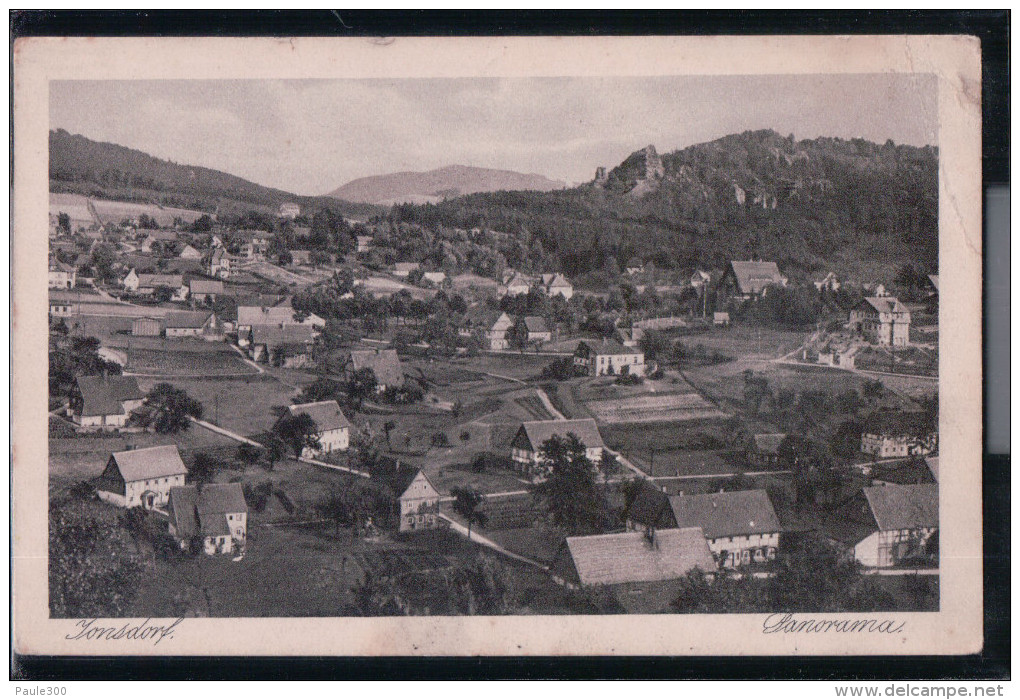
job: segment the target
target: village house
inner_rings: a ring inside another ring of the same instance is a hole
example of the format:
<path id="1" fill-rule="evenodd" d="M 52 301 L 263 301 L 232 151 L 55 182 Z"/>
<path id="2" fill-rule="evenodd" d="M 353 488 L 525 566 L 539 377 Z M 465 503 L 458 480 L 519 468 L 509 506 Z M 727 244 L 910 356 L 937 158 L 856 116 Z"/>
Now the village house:
<path id="1" fill-rule="evenodd" d="M 132 268 L 122 281 L 124 288 L 142 295 L 153 295 L 158 288 L 166 288 L 172 291 L 172 300 L 182 301 L 187 297 L 188 288 L 184 283 L 183 275 L 177 274 L 150 274 L 146 273 L 138 274 Z"/>
<path id="2" fill-rule="evenodd" d="M 311 251 L 307 249 L 293 249 L 289 251 L 291 258 L 292 265 L 304 265 L 306 266 L 311 264 Z"/>
<path id="3" fill-rule="evenodd" d="M 938 484 L 906 485 L 888 484 L 863 488 L 860 494 L 846 503 L 825 526 L 830 538 L 846 547 L 848 553 L 866 568 L 886 568 L 895 566 L 907 560 L 932 562 L 936 560 L 939 522 Z"/>
<path id="4" fill-rule="evenodd" d="M 189 294 L 190 299 L 198 303 L 211 302 L 215 302 L 218 295 L 222 295 L 224 291 L 223 281 L 217 280 L 193 279 L 188 282 Z"/>
<path id="5" fill-rule="evenodd" d="M 434 272 L 426 272 L 422 274 L 422 279 L 437 287 L 441 286 L 447 279 L 445 272 L 438 271 Z"/>
<path id="6" fill-rule="evenodd" d="M 745 451 L 747 462 L 751 467 L 760 470 L 766 470 L 773 469 L 777 466 L 780 446 L 786 437 L 786 433 L 773 433 L 769 434 L 754 434 Z"/>
<path id="7" fill-rule="evenodd" d="M 145 395 L 141 390 L 135 377 L 113 376 L 84 376 L 78 377 L 71 391 L 68 409 L 68 415 L 73 422 L 83 428 L 102 429 L 100 430 L 121 428 L 125 426 L 131 412 L 138 408 L 144 403 Z"/>
<path id="8" fill-rule="evenodd" d="M 216 334 L 216 315 L 207 311 L 172 311 L 165 317 L 165 334 L 167 338 L 182 337 L 198 337 Z"/>
<path id="9" fill-rule="evenodd" d="M 822 280 L 814 282 L 814 285 L 819 292 L 823 291 L 823 290 L 832 292 L 839 291 L 841 284 L 835 273 L 829 272 Z"/>
<path id="10" fill-rule="evenodd" d="M 151 317 L 139 317 L 132 320 L 131 334 L 135 336 L 156 337 L 162 335 L 164 330 L 164 320 L 159 318 Z"/>
<path id="11" fill-rule="evenodd" d="M 490 349 L 496 351 L 508 349 L 509 341 L 507 337 L 508 332 L 514 325 L 512 320 L 506 313 L 502 313 L 496 320 L 490 329 L 486 333 L 486 338 L 489 344 Z"/>
<path id="12" fill-rule="evenodd" d="M 55 257 L 51 256 L 48 263 L 48 287 L 51 289 L 71 289 L 75 286 L 77 273 L 76 268 L 61 261 Z"/>
<path id="13" fill-rule="evenodd" d="M 284 219 L 292 220 L 296 218 L 300 215 L 300 206 L 295 203 L 282 203 L 279 208 L 278 213 L 278 217 Z"/>
<path id="14" fill-rule="evenodd" d="M 717 567 L 704 535 L 699 527 L 686 528 L 629 532 L 566 538 L 553 561 L 551 570 L 554 580 L 570 587 L 604 585 L 673 580 L 681 578 L 697 568 L 707 573 L 714 572 Z"/>
<path id="15" fill-rule="evenodd" d="M 250 327 L 245 345 L 252 360 L 287 368 L 302 368 L 311 364 L 311 350 L 316 333 L 313 327 L 306 325 L 255 325 Z"/>
<path id="16" fill-rule="evenodd" d="M 103 501 L 125 508 L 142 507 L 148 509 L 163 507 L 168 501 L 171 489 L 184 485 L 187 472 L 176 445 L 165 445 L 112 453 L 104 471 L 93 483 L 98 497 Z"/>
<path id="17" fill-rule="evenodd" d="M 201 260 L 203 256 L 201 252 L 189 244 L 185 244 L 178 255 L 179 258 L 187 260 Z"/>
<path id="18" fill-rule="evenodd" d="M 570 282 L 561 273 L 552 273 L 541 275 L 541 286 L 546 295 L 551 298 L 557 295 L 561 295 L 568 301 L 573 295 L 574 291 Z"/>
<path id="19" fill-rule="evenodd" d="M 310 458 L 337 451 L 343 451 L 349 448 L 351 424 L 344 414 L 335 400 L 329 400 L 288 406 L 288 415 L 295 417 L 302 415 L 308 415 L 315 423 L 317 431 L 315 436 L 319 444 L 318 448 L 305 447 L 302 452 L 303 457 Z"/>
<path id="20" fill-rule="evenodd" d="M 748 300 L 765 295 L 769 287 L 779 287 L 786 286 L 787 280 L 781 275 L 776 262 L 754 261 L 731 261 L 720 280 L 720 287 L 724 296 L 731 299 Z"/>
<path id="21" fill-rule="evenodd" d="M 713 312 L 713 325 L 726 327 L 730 325 L 731 322 L 729 312 Z"/>
<path id="22" fill-rule="evenodd" d="M 248 510 L 241 483 L 228 483 L 224 484 L 182 485 L 173 487 L 170 491 L 168 505 L 169 534 L 177 540 L 182 549 L 188 548 L 193 542 L 200 542 L 202 552 L 207 555 L 243 553 L 246 545 L 247 516 Z"/>
<path id="23" fill-rule="evenodd" d="M 907 346 L 910 341 L 909 328 L 911 321 L 910 310 L 895 297 L 877 296 L 866 298 L 851 310 L 849 318 L 850 329 L 869 343 L 884 346 Z"/>
<path id="24" fill-rule="evenodd" d="M 249 332 L 253 326 L 307 326 L 320 329 L 325 326 L 325 321 L 320 317 L 314 314 L 301 315 L 290 306 L 239 306 L 237 308 L 237 327 L 239 343 L 242 347 L 247 345 Z"/>
<path id="25" fill-rule="evenodd" d="M 531 480 L 538 480 L 545 477 L 545 469 L 543 462 L 542 445 L 553 436 L 564 438 L 573 433 L 585 447 L 585 456 L 597 466 L 603 458 L 604 442 L 594 419 L 578 419 L 576 420 L 551 420 L 523 422 L 511 442 L 511 459 L 515 469 L 524 477 Z"/>
<path id="26" fill-rule="evenodd" d="M 529 293 L 535 281 L 533 278 L 524 275 L 518 272 L 510 272 L 502 285 L 500 285 L 499 292 L 502 296 L 516 296 Z"/>
<path id="27" fill-rule="evenodd" d="M 600 342 L 586 341 L 579 342 L 574 355 L 574 365 L 585 373 L 591 376 L 618 375 L 624 373 L 640 376 L 645 376 L 645 362 L 644 353 L 633 347 L 627 347 L 615 341 L 605 339 Z"/>
<path id="28" fill-rule="evenodd" d="M 371 250 L 373 246 L 373 236 L 356 236 L 356 253 L 365 253 Z"/>
<path id="29" fill-rule="evenodd" d="M 519 319 L 513 329 L 513 335 L 522 346 L 537 346 L 552 340 L 552 333 L 547 324 L 545 318 L 536 316 L 526 316 Z"/>
<path id="30" fill-rule="evenodd" d="M 350 379 L 357 372 L 364 369 L 371 369 L 374 373 L 376 379 L 378 392 L 382 392 L 391 387 L 401 387 L 404 383 L 404 372 L 397 351 L 392 349 L 351 350 L 344 364 L 343 371 L 346 378 Z"/>
<path id="31" fill-rule="evenodd" d="M 936 451 L 938 446 L 938 433 L 937 426 L 930 416 L 917 411 L 907 412 L 891 411 L 875 411 L 865 419 L 861 439 L 861 452 L 879 459 L 925 455 Z"/>
<path id="32" fill-rule="evenodd" d="M 411 262 L 399 262 L 394 264 L 392 274 L 397 277 L 403 279 L 408 277 L 411 272 L 419 269 L 420 267 L 419 263 Z"/>
<path id="33" fill-rule="evenodd" d="M 208 254 L 205 259 L 206 271 L 210 276 L 222 279 L 230 278 L 230 258 L 226 251 L 221 247 L 214 247 Z"/>
<path id="34" fill-rule="evenodd" d="M 383 456 L 378 467 L 373 473 L 373 478 L 378 480 L 388 487 L 394 501 L 393 509 L 399 520 L 398 530 L 402 532 L 435 529 L 443 522 L 439 516 L 439 504 L 441 495 L 421 469 Z"/>
<path id="35" fill-rule="evenodd" d="M 694 495 L 668 495 L 650 486 L 646 486 L 639 491 L 627 513 L 627 529 L 637 530 L 699 527 L 703 531 L 710 549 L 721 567 L 733 568 L 754 563 L 762 563 L 774 559 L 778 548 L 781 525 L 765 490 L 736 491 Z"/>
<path id="36" fill-rule="evenodd" d="M 136 234 L 137 238 L 142 240 L 140 247 L 141 252 L 148 253 L 158 252 L 168 245 L 174 243 L 177 239 L 177 232 L 168 230 L 139 229 Z"/>

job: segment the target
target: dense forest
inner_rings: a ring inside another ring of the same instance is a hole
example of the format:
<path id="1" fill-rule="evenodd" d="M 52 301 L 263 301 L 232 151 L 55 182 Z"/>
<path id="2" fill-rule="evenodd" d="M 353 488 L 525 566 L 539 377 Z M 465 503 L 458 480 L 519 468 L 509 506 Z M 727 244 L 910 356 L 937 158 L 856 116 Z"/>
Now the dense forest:
<path id="1" fill-rule="evenodd" d="M 638 260 L 669 268 L 722 267 L 726 260 L 758 257 L 777 261 L 785 274 L 795 278 L 830 269 L 858 282 L 887 274 L 910 261 L 935 274 L 938 254 L 937 149 L 831 138 L 798 141 L 769 130 L 729 136 L 662 155 L 662 178 L 643 182 L 647 173 L 644 150 L 635 153 L 600 181 L 569 190 L 479 193 L 434 204 L 396 206 L 390 216 L 396 220 L 426 227 L 490 228 L 537 242 L 571 276 L 618 270 Z"/>

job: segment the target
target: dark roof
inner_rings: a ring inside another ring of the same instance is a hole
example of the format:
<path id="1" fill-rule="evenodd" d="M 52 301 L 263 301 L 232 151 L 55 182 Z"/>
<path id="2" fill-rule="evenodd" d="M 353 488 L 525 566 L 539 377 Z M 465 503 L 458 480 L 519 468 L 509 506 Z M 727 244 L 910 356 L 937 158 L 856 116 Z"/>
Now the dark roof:
<path id="1" fill-rule="evenodd" d="M 179 274 L 160 274 L 162 273 L 152 274 L 143 273 L 138 275 L 139 281 L 139 286 L 144 288 L 153 287 L 153 288 L 163 286 L 173 288 L 180 288 L 183 284 L 183 276 Z"/>
<path id="2" fill-rule="evenodd" d="M 674 524 L 672 511 L 670 508 L 667 494 L 657 489 L 650 482 L 644 482 L 627 512 L 628 519 L 647 526 L 662 527 Z"/>
<path id="3" fill-rule="evenodd" d="M 200 328 L 204 326 L 212 314 L 207 311 L 172 311 L 167 314 L 165 324 L 167 328 Z"/>
<path id="4" fill-rule="evenodd" d="M 754 261 L 731 261 L 730 266 L 734 274 L 738 289 L 743 294 L 758 294 L 766 287 L 770 285 L 780 285 L 784 283 L 776 262 Z"/>
<path id="5" fill-rule="evenodd" d="M 291 416 L 298 416 L 304 414 L 310 416 L 314 421 L 319 431 L 323 432 L 346 427 L 351 428 L 351 424 L 344 414 L 335 400 L 291 405 L 287 408 Z"/>
<path id="6" fill-rule="evenodd" d="M 923 412 L 915 411 L 882 410 L 873 412 L 865 418 L 862 431 L 866 434 L 882 435 L 897 437 L 919 437 L 933 432 L 936 427 L 931 416 Z"/>
<path id="7" fill-rule="evenodd" d="M 585 346 L 590 349 L 593 355 L 620 355 L 622 354 L 631 355 L 642 352 L 635 348 L 625 346 L 614 340 L 604 339 L 600 342 L 590 341 L 581 341 L 577 347 Z"/>
<path id="8" fill-rule="evenodd" d="M 194 279 L 189 282 L 190 292 L 194 294 L 222 294 L 224 291 L 224 286 L 222 281 L 216 280 Z"/>
<path id="9" fill-rule="evenodd" d="M 881 486 L 866 487 L 863 491 L 880 530 L 886 531 L 893 530 L 938 527 L 939 521 L 938 488 L 937 484 L 911 485 L 907 486 L 889 484 Z"/>
<path id="10" fill-rule="evenodd" d="M 375 374 L 378 384 L 386 386 L 397 386 L 403 383 L 404 379 L 403 370 L 396 349 L 376 349 L 374 350 L 356 350 L 350 352 L 349 361 L 354 372 L 366 368 L 371 368 Z"/>
<path id="11" fill-rule="evenodd" d="M 77 385 L 83 399 L 81 414 L 85 416 L 92 416 L 122 414 L 124 410 L 122 402 L 132 400 L 139 400 L 145 397 L 139 386 L 136 378 L 120 376 L 84 376 L 77 379 Z"/>
<path id="12" fill-rule="evenodd" d="M 170 517 L 180 538 L 188 538 L 201 534 L 207 536 L 221 536 L 230 534 L 229 525 L 224 514 L 231 513 L 248 513 L 241 483 L 229 484 L 206 484 L 201 489 L 192 485 L 171 488 L 168 507 Z"/>
<path id="13" fill-rule="evenodd" d="M 553 420 L 524 422 L 521 427 L 534 449 L 539 449 L 543 443 L 555 435 L 564 438 L 569 434 L 574 434 L 588 449 L 605 447 L 595 419 L 577 419 L 575 420 Z"/>
<path id="14" fill-rule="evenodd" d="M 273 325 L 252 325 L 251 330 L 252 343 L 256 345 L 265 345 L 270 349 L 286 345 L 296 344 L 300 345 L 312 343 L 314 336 L 314 330 L 312 326 L 300 325 L 288 325 L 281 327 Z"/>
<path id="15" fill-rule="evenodd" d="M 522 319 L 528 333 L 548 333 L 549 329 L 544 318 L 535 316 L 527 316 Z"/>
<path id="16" fill-rule="evenodd" d="M 678 495 L 668 497 L 678 527 L 701 527 L 708 539 L 741 535 L 776 533 L 782 529 L 766 491 L 762 489 L 697 495 Z"/>
<path id="17" fill-rule="evenodd" d="M 900 302 L 896 297 L 882 296 L 878 297 L 866 297 L 858 306 L 867 306 L 879 313 L 904 313 L 908 312 L 907 307 Z"/>
<path id="18" fill-rule="evenodd" d="M 394 497 L 398 498 L 405 493 L 418 474 L 422 473 L 428 481 L 427 475 L 419 467 L 387 457 L 381 457 L 372 473 L 372 477 L 387 486 L 393 493 Z"/>
<path id="19" fill-rule="evenodd" d="M 753 440 L 756 451 L 761 454 L 778 455 L 780 445 L 787 435 L 782 433 L 776 434 L 755 434 Z"/>
<path id="20" fill-rule="evenodd" d="M 112 453 L 112 457 L 120 473 L 126 482 L 188 474 L 175 444 Z"/>
<path id="21" fill-rule="evenodd" d="M 578 581 L 583 585 L 593 585 L 666 580 L 681 578 L 696 567 L 710 572 L 717 568 L 701 528 L 691 528 L 658 530 L 647 536 L 642 532 L 630 532 L 582 537 L 567 537 L 566 546 Z"/>

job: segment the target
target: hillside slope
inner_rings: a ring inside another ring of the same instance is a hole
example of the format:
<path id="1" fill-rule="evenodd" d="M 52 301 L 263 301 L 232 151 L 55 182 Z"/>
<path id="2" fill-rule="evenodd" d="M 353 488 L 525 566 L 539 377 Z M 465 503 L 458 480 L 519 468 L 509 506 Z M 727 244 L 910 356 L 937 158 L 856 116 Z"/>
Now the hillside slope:
<path id="1" fill-rule="evenodd" d="M 636 152 L 608 172 L 601 167 L 594 181 L 578 188 L 552 192 L 504 192 L 475 194 L 429 206 L 400 206 L 396 211 L 406 220 L 463 227 L 485 225 L 497 230 L 521 234 L 525 246 L 535 239 L 571 275 L 618 270 L 633 260 L 652 261 L 660 267 L 722 267 L 727 260 L 755 256 L 778 261 L 787 275 L 806 276 L 830 269 L 845 277 L 862 281 L 879 279 L 904 262 L 916 262 L 936 273 L 938 248 L 937 149 L 828 138 L 798 141 L 769 130 L 733 135 L 659 156 L 652 146 Z"/>
<path id="2" fill-rule="evenodd" d="M 156 158 L 141 151 L 110 143 L 100 142 L 62 130 L 56 130 L 49 133 L 49 170 L 51 191 L 85 194 L 93 197 L 142 202 L 212 211 L 258 209 L 274 211 L 284 202 L 294 202 L 309 208 L 327 205 L 341 209 L 350 216 L 369 216 L 378 212 L 376 208 L 317 197 L 305 197 L 263 186 L 224 172 L 203 167 L 184 165 Z"/>
<path id="3" fill-rule="evenodd" d="M 563 188 L 565 184 L 536 174 L 524 174 L 510 171 L 455 165 L 423 172 L 402 172 L 362 178 L 351 181 L 331 192 L 330 196 L 353 202 L 385 204 L 435 202 L 447 198 L 480 192 L 524 190 L 549 191 Z"/>

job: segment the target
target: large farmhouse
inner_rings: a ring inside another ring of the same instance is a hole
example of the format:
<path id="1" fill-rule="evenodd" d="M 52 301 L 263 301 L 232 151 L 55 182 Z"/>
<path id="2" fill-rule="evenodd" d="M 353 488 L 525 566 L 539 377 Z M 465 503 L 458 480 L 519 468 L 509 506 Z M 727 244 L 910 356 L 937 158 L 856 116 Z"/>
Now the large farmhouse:
<path id="1" fill-rule="evenodd" d="M 602 340 L 601 342 L 583 341 L 579 342 L 574 355 L 574 364 L 586 374 L 593 376 L 629 374 L 641 376 L 645 375 L 645 360 L 644 353 L 635 347 L 628 347 L 612 340 Z"/>
<path id="2" fill-rule="evenodd" d="M 511 443 L 511 459 L 516 469 L 525 477 L 533 480 L 542 478 L 545 474 L 543 463 L 542 445 L 553 436 L 564 438 L 571 434 L 575 435 L 585 447 L 586 457 L 597 465 L 602 459 L 605 445 L 594 419 L 579 419 L 577 420 L 560 420 L 530 421 L 522 423 Z"/>
<path id="3" fill-rule="evenodd" d="M 302 452 L 302 456 L 306 458 L 318 456 L 322 454 L 345 450 L 349 447 L 351 424 L 344 414 L 335 400 L 316 402 L 292 405 L 288 407 L 288 415 L 295 417 L 302 415 L 308 415 L 315 423 L 317 431 L 315 435 L 319 444 L 318 448 L 305 447 Z"/>
<path id="4" fill-rule="evenodd" d="M 651 487 L 645 487 L 638 494 L 627 513 L 627 524 L 630 529 L 650 529 L 700 527 L 720 566 L 730 568 L 768 561 L 775 558 L 779 544 L 780 524 L 768 495 L 764 490 L 738 491 L 696 495 L 678 495 L 670 496 Z"/>
<path id="5" fill-rule="evenodd" d="M 922 412 L 882 411 L 875 411 L 864 420 L 861 439 L 861 452 L 873 456 L 878 459 L 925 455 L 936 451 L 938 446 L 938 427 L 930 416 Z"/>
<path id="6" fill-rule="evenodd" d="M 851 329 L 870 343 L 883 346 L 905 346 L 909 344 L 909 328 L 911 320 L 910 310 L 895 297 L 881 296 L 877 297 L 868 297 L 861 301 L 850 313 L 849 321 Z"/>
<path id="7" fill-rule="evenodd" d="M 733 299 L 746 300 L 765 295 L 769 287 L 780 286 L 785 286 L 787 281 L 781 274 L 775 262 L 755 261 L 731 261 L 719 282 L 724 296 Z"/>
<path id="8" fill-rule="evenodd" d="M 934 560 L 937 556 L 937 533 L 939 522 L 938 484 L 906 485 L 886 484 L 864 488 L 859 495 L 843 506 L 827 525 L 830 537 L 846 546 L 856 560 L 866 567 L 882 568 L 895 566 L 905 560 Z"/>
<path id="9" fill-rule="evenodd" d="M 175 445 L 166 445 L 119 452 L 112 454 L 103 473 L 95 480 L 94 485 L 99 498 L 114 505 L 127 508 L 140 507 L 149 509 L 163 507 L 167 502 L 172 488 L 184 485 L 187 470 Z"/>
<path id="10" fill-rule="evenodd" d="M 136 378 L 119 376 L 84 376 L 78 378 L 71 392 L 68 410 L 68 414 L 72 421 L 83 428 L 100 429 L 114 429 L 124 427 L 131 412 L 143 404 L 145 395 L 140 389 Z"/>
<path id="11" fill-rule="evenodd" d="M 193 542 L 200 542 L 202 550 L 206 555 L 231 554 L 244 551 L 246 540 L 247 516 L 248 510 L 241 483 L 214 484 L 177 486 L 170 490 L 168 507 L 170 535 L 176 539 L 182 548 L 186 548 Z"/>
<path id="12" fill-rule="evenodd" d="M 404 382 L 404 376 L 403 369 L 396 351 L 392 349 L 376 349 L 372 350 L 356 350 L 350 352 L 344 366 L 344 374 L 349 378 L 359 371 L 365 369 L 371 369 L 375 376 L 377 384 L 377 391 L 381 392 L 390 387 L 401 387 Z"/>

